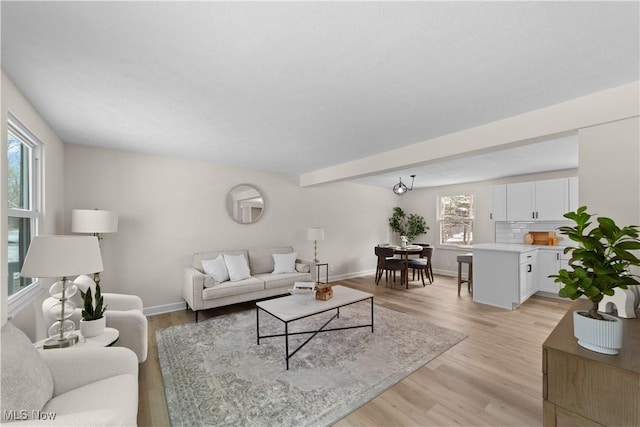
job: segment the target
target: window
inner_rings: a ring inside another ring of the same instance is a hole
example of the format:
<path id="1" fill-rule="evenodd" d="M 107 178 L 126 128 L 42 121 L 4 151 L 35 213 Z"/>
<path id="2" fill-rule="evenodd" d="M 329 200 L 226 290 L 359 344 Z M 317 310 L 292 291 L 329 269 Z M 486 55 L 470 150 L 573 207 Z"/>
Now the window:
<path id="1" fill-rule="evenodd" d="M 440 245 L 467 245 L 472 243 L 473 239 L 474 198 L 473 195 L 456 195 L 452 196 L 439 196 L 439 213 L 438 217 L 440 224 Z"/>
<path id="2" fill-rule="evenodd" d="M 40 163 L 39 156 L 41 143 L 15 119 L 10 118 L 8 122 L 7 145 L 7 174 L 8 178 L 7 193 L 8 267 L 8 282 L 9 312 L 14 311 L 16 303 L 27 294 L 30 287 L 35 288 L 33 279 L 20 277 L 20 273 L 32 236 L 37 234 L 40 208 Z"/>

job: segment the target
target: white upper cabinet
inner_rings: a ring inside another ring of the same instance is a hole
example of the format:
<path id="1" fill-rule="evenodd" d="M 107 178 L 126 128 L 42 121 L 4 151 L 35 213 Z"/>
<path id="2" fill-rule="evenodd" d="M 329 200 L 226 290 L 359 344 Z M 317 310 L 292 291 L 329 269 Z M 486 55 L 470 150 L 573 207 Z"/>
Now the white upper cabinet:
<path id="1" fill-rule="evenodd" d="M 563 215 L 568 211 L 569 200 L 568 179 L 554 179 L 556 180 L 535 181 L 535 218 L 539 220 L 560 220 L 564 219 Z"/>
<path id="2" fill-rule="evenodd" d="M 511 221 L 552 220 L 564 220 L 563 214 L 568 211 L 569 203 L 569 179 L 559 179 L 549 180 L 511 184 L 507 184 L 507 220 Z"/>
<path id="3" fill-rule="evenodd" d="M 570 177 L 569 180 L 569 206 L 568 211 L 572 211 L 572 212 L 576 211 L 579 206 L 578 195 L 578 177 Z"/>
<path id="4" fill-rule="evenodd" d="M 505 183 L 501 185 L 495 185 L 491 187 L 491 206 L 490 219 L 496 221 L 507 221 L 507 188 Z"/>
<path id="5" fill-rule="evenodd" d="M 507 220 L 512 221 L 516 221 L 531 220 L 535 219 L 535 182 L 525 182 L 524 183 L 508 184 L 507 187 Z"/>

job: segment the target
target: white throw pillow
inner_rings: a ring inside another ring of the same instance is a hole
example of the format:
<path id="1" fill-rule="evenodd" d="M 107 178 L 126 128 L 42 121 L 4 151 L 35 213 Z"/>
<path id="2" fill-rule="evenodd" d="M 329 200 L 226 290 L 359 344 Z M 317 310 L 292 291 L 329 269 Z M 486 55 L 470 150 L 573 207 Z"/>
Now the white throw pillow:
<path id="1" fill-rule="evenodd" d="M 250 270 L 246 259 L 244 255 L 232 255 L 224 254 L 224 259 L 229 275 L 231 281 L 237 281 L 246 279 L 250 277 Z"/>
<path id="2" fill-rule="evenodd" d="M 223 256 L 219 255 L 217 258 L 209 260 L 203 260 L 202 265 L 205 273 L 213 278 L 213 285 L 227 281 L 230 279 L 229 273 Z M 205 287 L 208 287 L 206 283 L 205 282 Z"/>
<path id="3" fill-rule="evenodd" d="M 295 261 L 297 257 L 297 253 L 293 253 L 285 254 L 272 254 L 274 261 L 274 267 L 273 274 L 288 273 L 295 273 Z"/>
<path id="4" fill-rule="evenodd" d="M 302 273 L 308 273 L 310 272 L 310 268 L 309 264 L 301 263 L 296 263 L 295 266 L 297 272 Z"/>

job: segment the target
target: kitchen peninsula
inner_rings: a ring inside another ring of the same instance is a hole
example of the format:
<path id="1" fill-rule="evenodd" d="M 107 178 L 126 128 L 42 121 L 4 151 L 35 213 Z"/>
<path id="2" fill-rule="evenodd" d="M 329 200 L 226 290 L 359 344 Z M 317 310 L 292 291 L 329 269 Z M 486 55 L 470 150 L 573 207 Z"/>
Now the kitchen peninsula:
<path id="1" fill-rule="evenodd" d="M 557 295 L 559 287 L 549 275 L 556 274 L 559 269 L 565 267 L 570 255 L 563 255 L 563 246 L 554 246 L 508 243 L 484 243 L 473 245 L 473 298 L 476 302 L 509 309 L 513 309 L 537 292 Z"/>

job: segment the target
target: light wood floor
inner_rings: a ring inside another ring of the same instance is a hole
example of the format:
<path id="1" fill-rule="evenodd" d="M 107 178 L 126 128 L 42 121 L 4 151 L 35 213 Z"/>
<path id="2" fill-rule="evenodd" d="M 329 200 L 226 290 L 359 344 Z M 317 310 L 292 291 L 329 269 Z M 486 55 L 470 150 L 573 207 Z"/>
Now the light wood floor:
<path id="1" fill-rule="evenodd" d="M 542 425 L 541 362 L 541 344 L 571 305 L 568 301 L 536 297 L 531 298 L 515 311 L 509 311 L 474 303 L 464 286 L 460 297 L 457 296 L 457 281 L 453 278 L 436 275 L 434 284 L 424 287 L 417 281 L 411 283 L 409 289 L 385 286 L 383 281 L 376 287 L 373 276 L 334 282 L 375 294 L 374 303 L 467 334 L 467 338 L 379 396 L 337 423 L 337 426 L 536 426 Z M 169 422 L 160 370 L 158 364 L 155 331 L 162 328 L 194 321 L 193 313 L 187 310 L 149 317 L 149 352 L 147 361 L 140 365 L 138 422 L 140 426 L 168 426 Z M 207 318 L 253 307 L 253 302 L 200 313 L 201 322 Z"/>

